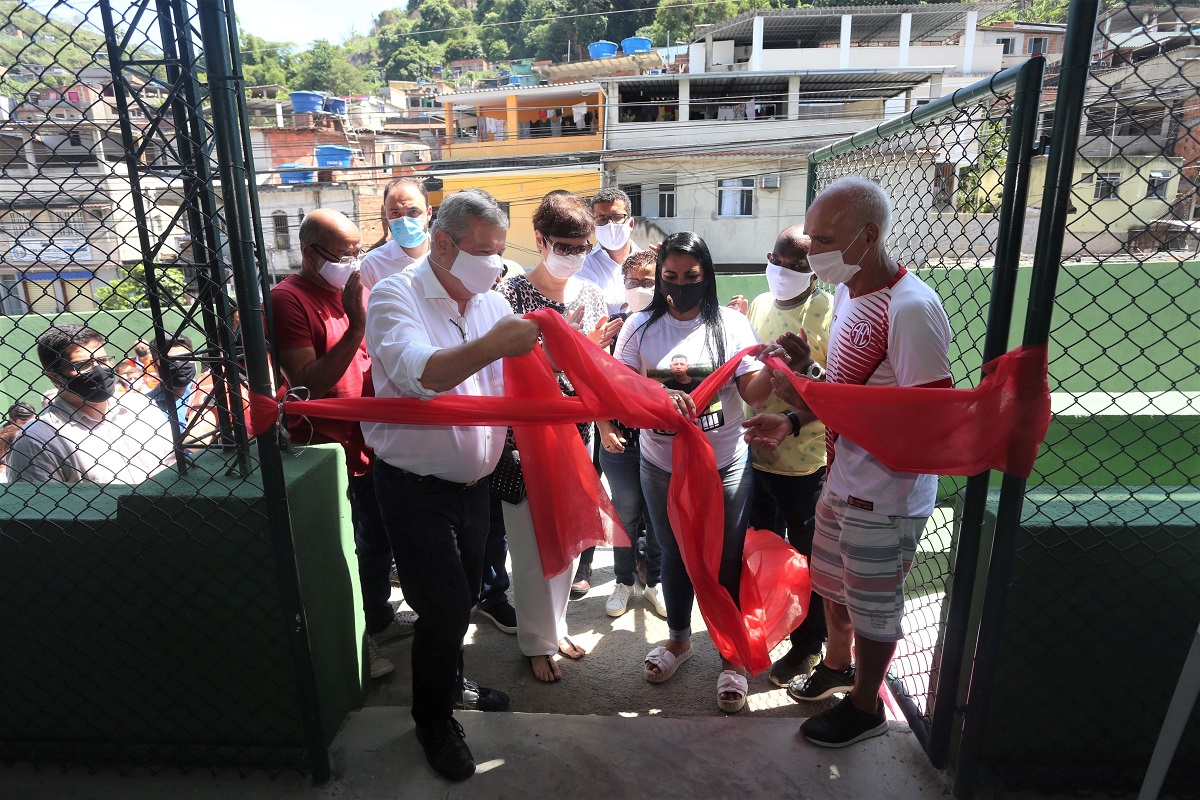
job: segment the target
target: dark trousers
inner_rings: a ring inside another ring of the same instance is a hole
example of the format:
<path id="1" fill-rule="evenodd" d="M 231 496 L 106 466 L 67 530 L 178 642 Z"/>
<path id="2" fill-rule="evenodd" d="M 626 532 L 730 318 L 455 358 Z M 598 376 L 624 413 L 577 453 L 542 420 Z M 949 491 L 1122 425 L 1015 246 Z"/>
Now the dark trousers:
<path id="1" fill-rule="evenodd" d="M 754 469 L 754 486 L 749 514 L 750 526 L 763 530 L 771 530 L 782 536 L 806 558 L 811 560 L 816 504 L 823 486 L 826 470 L 822 467 L 812 474 L 801 476 L 786 476 Z M 822 598 L 814 593 L 810 593 L 810 610 L 805 619 L 791 634 L 792 647 L 805 655 L 819 653 L 828 635 Z"/>
<path id="2" fill-rule="evenodd" d="M 349 477 L 348 494 L 351 507 L 356 552 L 367 634 L 374 634 L 383 631 L 394 619 L 394 610 L 390 604 L 391 586 L 390 574 L 393 557 L 392 549 L 377 502 L 373 474 Z"/>
<path id="3" fill-rule="evenodd" d="M 511 581 L 506 567 L 507 551 L 507 539 L 501 502 L 498 495 L 490 498 L 490 523 L 485 545 L 482 580 L 478 602 L 479 608 L 485 610 L 508 602 L 507 594 Z"/>
<path id="4" fill-rule="evenodd" d="M 451 717 L 456 693 L 462 689 L 463 641 L 481 582 L 485 542 L 489 528 L 489 488 L 486 480 L 468 488 L 454 489 L 437 482 L 419 481 L 380 460 L 374 470 L 379 505 L 396 558 L 399 578 L 406 601 L 418 615 L 412 646 L 413 704 L 411 713 L 417 725 L 428 726 Z"/>
<path id="5" fill-rule="evenodd" d="M 640 531 L 645 530 L 645 552 L 648 586 L 657 586 L 660 578 L 661 564 L 661 553 L 643 495 L 640 478 L 640 446 L 631 442 L 622 453 L 601 452 L 598 459 L 608 479 L 611 497 L 621 523 L 631 543 L 630 547 L 613 547 L 616 582 L 632 587 L 636 579 L 636 563 Z"/>

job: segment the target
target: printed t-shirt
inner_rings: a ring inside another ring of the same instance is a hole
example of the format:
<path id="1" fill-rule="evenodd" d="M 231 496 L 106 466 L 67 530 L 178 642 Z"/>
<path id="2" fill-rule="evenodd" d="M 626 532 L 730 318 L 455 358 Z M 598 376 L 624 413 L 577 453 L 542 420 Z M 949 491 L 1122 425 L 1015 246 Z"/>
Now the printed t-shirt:
<path id="1" fill-rule="evenodd" d="M 761 294 L 752 302 L 748 311 L 748 320 L 761 342 L 773 342 L 786 332 L 798 333 L 802 328 L 806 331 L 813 360 L 824 367 L 826 363 L 830 322 L 832 314 L 832 297 L 824 291 L 815 290 L 809 299 L 794 308 L 781 309 L 776 306 L 774 297 L 769 293 Z M 775 451 L 760 447 L 751 447 L 751 457 L 754 468 L 775 474 L 790 476 L 810 475 L 826 465 L 825 427 L 818 419 L 803 426 L 798 437 L 787 436 Z M 762 412 L 780 413 L 789 406 L 772 393 Z M 745 413 L 750 416 L 760 411 L 745 407 Z"/>
<path id="2" fill-rule="evenodd" d="M 887 386 L 918 386 L 952 377 L 947 356 L 952 332 L 938 295 L 918 278 L 901 268 L 891 283 L 879 290 L 854 298 L 843 284 L 835 293 L 826 378 L 831 382 Z M 852 506 L 888 516 L 929 516 L 936 500 L 937 476 L 894 472 L 851 441 L 829 430 L 827 438 L 831 448 L 827 487 Z M 920 420 L 896 419 L 896 425 L 920 425 Z"/>
<path id="3" fill-rule="evenodd" d="M 648 325 L 649 312 L 640 312 L 628 318 L 621 330 L 615 351 L 617 359 L 644 375 L 665 382 L 672 377 L 670 366 L 674 356 L 683 355 L 688 359 L 688 373 L 696 384 L 720 365 L 705 345 L 705 327 L 702 317 L 687 321 L 677 320 L 668 313 Z M 740 397 L 735 382 L 729 381 L 715 396 L 712 405 L 700 411 L 696 421 L 705 432 L 713 448 L 717 467 L 722 468 L 745 456 L 746 450 L 741 423 L 744 419 Z M 725 333 L 725 357 L 729 358 L 742 349 L 758 343 L 745 315 L 723 306 L 720 310 Z M 671 459 L 673 432 L 643 431 L 640 442 L 643 457 L 659 468 L 669 472 L 672 468 Z M 756 372 L 763 365 L 753 358 L 744 357 L 735 371 L 735 376 Z"/>
<path id="4" fill-rule="evenodd" d="M 320 287 L 300 275 L 290 275 L 271 290 L 277 349 L 281 351 L 312 347 L 318 359 L 327 354 L 349 329 L 349 321 L 344 311 L 340 292 Z M 351 475 L 363 475 L 369 471 L 371 456 L 365 445 L 359 423 L 321 418 L 288 415 L 287 426 L 293 445 L 337 443 L 342 445 L 346 453 L 348 469 Z M 364 380 L 369 383 L 370 362 L 364 338 L 349 367 L 324 397 L 311 399 L 356 398 L 363 396 Z"/>

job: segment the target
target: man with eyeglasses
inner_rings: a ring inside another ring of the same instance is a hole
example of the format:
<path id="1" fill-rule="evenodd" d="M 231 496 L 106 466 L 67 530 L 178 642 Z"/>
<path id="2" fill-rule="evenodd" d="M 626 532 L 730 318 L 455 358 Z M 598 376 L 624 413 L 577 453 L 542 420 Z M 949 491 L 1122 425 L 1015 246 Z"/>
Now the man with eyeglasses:
<path id="1" fill-rule="evenodd" d="M 115 375 L 104 337 L 98 332 L 79 323 L 56 324 L 37 338 L 37 353 L 45 374 L 59 391 L 51 402 L 36 418 L 25 425 L 13 443 L 7 460 L 13 482 L 80 482 L 137 484 L 176 462 L 168 418 L 143 395 L 131 392 L 115 399 Z"/>
<path id="2" fill-rule="evenodd" d="M 341 212 L 320 208 L 307 214 L 298 229 L 303 259 L 300 272 L 284 279 L 271 291 L 278 358 L 287 385 L 308 399 L 355 398 L 371 394 L 368 376 L 371 364 L 365 345 L 366 296 L 357 267 L 361 237 L 358 227 Z M 357 422 L 288 415 L 287 426 L 293 444 L 335 443 L 342 446 L 346 457 L 353 524 L 366 627 L 370 678 L 377 679 L 394 671 L 394 665 L 378 650 L 378 645 L 414 633 L 412 614 L 397 615 L 390 604 L 392 553 L 376 501 L 372 471 L 373 460 Z"/>
<path id="3" fill-rule="evenodd" d="M 591 200 L 590 205 L 596 229 L 597 244 L 588 255 L 578 276 L 597 284 L 604 294 L 610 316 L 614 316 L 626 309 L 626 291 L 621 266 L 630 255 L 642 250 L 630 239 L 636 219 L 629 214 L 630 200 L 625 192 L 615 186 L 601 189 Z"/>

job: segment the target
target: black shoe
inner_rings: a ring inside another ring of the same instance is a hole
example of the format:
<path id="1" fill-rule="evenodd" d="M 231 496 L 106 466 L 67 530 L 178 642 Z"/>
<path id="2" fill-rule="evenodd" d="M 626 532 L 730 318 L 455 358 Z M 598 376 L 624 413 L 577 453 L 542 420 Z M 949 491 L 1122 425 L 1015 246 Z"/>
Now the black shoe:
<path id="1" fill-rule="evenodd" d="M 490 712 L 500 712 L 510 710 L 510 697 L 502 691 L 479 686 L 471 681 L 464 681 L 463 687 L 459 701 L 455 703 L 457 709 Z"/>
<path id="2" fill-rule="evenodd" d="M 816 701 L 825 699 L 837 693 L 848 693 L 854 686 L 854 667 L 843 672 L 830 669 L 821 661 L 807 676 L 795 679 L 787 688 L 787 694 L 791 699 L 799 701 Z"/>
<path id="3" fill-rule="evenodd" d="M 779 687 L 786 688 L 798 678 L 806 678 L 821 660 L 820 652 L 806 655 L 793 648 L 789 650 L 787 654 L 773 664 L 769 674 L 770 681 Z"/>
<path id="4" fill-rule="evenodd" d="M 590 564 L 583 564 L 581 563 L 576 572 L 570 591 L 570 599 L 579 599 L 585 596 L 591 590 L 590 579 L 592 572 L 592 568 Z"/>
<path id="5" fill-rule="evenodd" d="M 836 707 L 808 719 L 801 725 L 801 730 L 809 741 L 819 746 L 831 748 L 840 748 L 887 732 L 888 725 L 881 698 L 876 698 L 877 706 L 875 713 L 864 712 L 852 704 L 851 696 L 847 695 Z"/>
<path id="6" fill-rule="evenodd" d="M 465 741 L 465 734 L 461 725 L 453 717 L 428 727 L 420 725 L 416 725 L 416 738 L 423 748 L 427 761 L 436 772 L 450 780 L 461 781 L 474 774 L 476 765 L 472 755 Z"/>
<path id="7" fill-rule="evenodd" d="M 508 634 L 516 634 L 518 629 L 515 609 L 506 601 L 505 601 L 487 609 L 479 608 L 479 613 L 494 623 L 499 630 Z"/>

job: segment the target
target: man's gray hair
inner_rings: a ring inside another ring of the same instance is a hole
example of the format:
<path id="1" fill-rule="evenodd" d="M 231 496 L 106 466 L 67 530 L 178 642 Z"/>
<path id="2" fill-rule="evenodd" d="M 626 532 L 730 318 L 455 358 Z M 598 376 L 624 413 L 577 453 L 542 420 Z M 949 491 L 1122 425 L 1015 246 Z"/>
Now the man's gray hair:
<path id="1" fill-rule="evenodd" d="M 623 203 L 627 213 L 629 213 L 631 208 L 631 202 L 629 196 L 622 189 L 615 187 L 608 187 L 602 189 L 595 195 L 591 198 L 589 208 L 594 211 L 596 206 L 601 203 L 608 204 Z"/>
<path id="2" fill-rule="evenodd" d="M 893 208 L 892 200 L 886 191 L 877 182 L 858 176 L 844 176 L 835 180 L 822 190 L 822 193 L 835 191 L 846 196 L 850 204 L 866 223 L 873 222 L 880 228 L 879 240 L 886 243 L 890 230 Z"/>
<path id="3" fill-rule="evenodd" d="M 479 220 L 506 230 L 509 228 L 509 219 L 494 197 L 482 189 L 472 188 L 456 192 L 444 200 L 438 208 L 436 218 L 431 227 L 431 234 L 440 231 L 445 231 L 455 243 L 468 234 L 472 221 Z"/>

